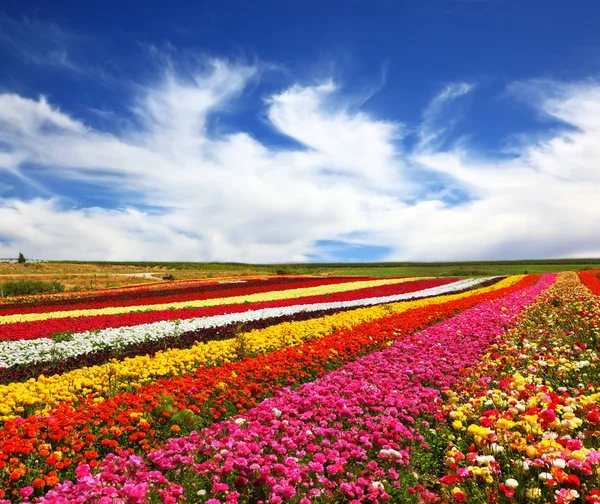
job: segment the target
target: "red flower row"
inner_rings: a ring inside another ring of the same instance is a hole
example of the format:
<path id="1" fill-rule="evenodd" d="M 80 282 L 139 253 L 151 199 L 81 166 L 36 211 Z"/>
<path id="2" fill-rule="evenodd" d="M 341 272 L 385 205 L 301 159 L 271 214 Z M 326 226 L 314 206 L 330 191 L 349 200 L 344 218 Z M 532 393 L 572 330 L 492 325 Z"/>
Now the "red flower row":
<path id="1" fill-rule="evenodd" d="M 597 275 L 597 272 L 587 271 L 579 271 L 578 275 L 581 281 L 592 293 L 596 295 L 600 295 L 600 280 Z"/>

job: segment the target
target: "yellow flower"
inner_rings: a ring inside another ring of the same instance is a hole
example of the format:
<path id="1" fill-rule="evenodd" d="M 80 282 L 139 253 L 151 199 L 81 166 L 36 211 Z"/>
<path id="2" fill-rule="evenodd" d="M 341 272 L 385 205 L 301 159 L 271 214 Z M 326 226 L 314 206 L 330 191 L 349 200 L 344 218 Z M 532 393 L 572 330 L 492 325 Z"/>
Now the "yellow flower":
<path id="1" fill-rule="evenodd" d="M 531 458 L 535 458 L 538 452 L 536 448 L 532 446 L 528 446 L 526 450 L 526 453 L 527 457 Z"/>
<path id="2" fill-rule="evenodd" d="M 484 437 L 493 432 L 489 429 L 475 424 L 471 424 L 468 428 L 467 430 L 467 434 L 473 436 L 479 436 Z"/>
<path id="3" fill-rule="evenodd" d="M 499 429 L 506 430 L 511 428 L 514 426 L 514 422 L 511 421 L 503 418 L 501 418 L 495 424 L 497 429 Z"/>
<path id="4" fill-rule="evenodd" d="M 526 498 L 530 500 L 537 500 L 541 498 L 542 494 L 540 488 L 536 488 L 532 487 L 526 490 Z"/>
<path id="5" fill-rule="evenodd" d="M 455 430 L 459 430 L 463 428 L 463 425 L 461 421 L 459 420 L 454 420 L 452 423 L 452 428 Z"/>

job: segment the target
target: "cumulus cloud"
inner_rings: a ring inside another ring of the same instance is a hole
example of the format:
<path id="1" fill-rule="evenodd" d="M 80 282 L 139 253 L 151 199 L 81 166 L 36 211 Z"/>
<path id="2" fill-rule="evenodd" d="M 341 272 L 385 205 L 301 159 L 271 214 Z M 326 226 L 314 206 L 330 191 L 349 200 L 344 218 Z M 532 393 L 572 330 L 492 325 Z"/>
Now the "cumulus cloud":
<path id="1" fill-rule="evenodd" d="M 137 126 L 119 130 L 97 130 L 45 98 L 28 98 L 13 94 L 0 94 L 0 173 L 20 176 L 26 183 L 39 184 L 34 174 L 44 173 L 68 181 L 90 183 L 106 194 L 125 196 L 127 204 L 115 208 L 69 207 L 68 194 L 40 195 L 34 199 L 18 199 L 8 191 L 0 192 L 0 257 L 24 250 L 30 257 L 124 260 L 180 260 L 269 262 L 302 261 L 320 254 L 318 243 L 323 240 L 389 248 L 388 259 L 440 260 L 598 255 L 600 251 L 600 225 L 595 222 L 600 172 L 594 164 L 600 155 L 599 127 L 600 88 L 597 84 L 541 86 L 537 82 L 515 84 L 512 94 L 533 93 L 538 110 L 566 124 L 550 136 L 521 145 L 514 158 L 499 161 L 457 146 L 442 150 L 439 140 L 454 120 L 447 107 L 473 90 L 472 84 L 462 83 L 446 86 L 424 112 L 417 145 L 409 149 L 403 140 L 405 124 L 381 120 L 344 102 L 343 90 L 332 80 L 304 87 L 296 83 L 264 99 L 265 117 L 275 132 L 295 141 L 294 146 L 266 145 L 246 131 L 214 133 L 209 121 L 225 112 L 231 114 L 232 106 L 259 75 L 261 67 L 214 60 L 185 79 L 170 68 L 159 83 L 141 89 L 131 106 Z M 450 190 L 458 190 L 469 196 L 464 203 L 451 205 L 434 196 L 414 199 L 427 192 L 414 175 L 422 170 L 441 178 Z"/>

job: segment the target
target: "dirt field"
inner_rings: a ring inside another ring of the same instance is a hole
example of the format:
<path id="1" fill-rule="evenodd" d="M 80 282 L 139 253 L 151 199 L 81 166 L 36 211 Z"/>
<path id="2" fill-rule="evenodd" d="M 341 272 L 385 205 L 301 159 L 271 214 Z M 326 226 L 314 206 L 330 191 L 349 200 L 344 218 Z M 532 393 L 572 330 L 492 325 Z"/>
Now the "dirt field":
<path id="1" fill-rule="evenodd" d="M 248 270 L 232 272 L 231 270 L 218 271 L 186 270 L 178 270 L 155 266 L 149 267 L 113 265 L 58 263 L 30 263 L 20 264 L 0 263 L 0 283 L 8 281 L 25 279 L 51 281 L 56 280 L 64 284 L 67 291 L 75 288 L 88 289 L 100 289 L 127 285 L 148 283 L 160 281 L 167 275 L 172 275 L 176 280 L 219 277 L 237 275 L 246 275 L 263 274 L 256 271 Z"/>

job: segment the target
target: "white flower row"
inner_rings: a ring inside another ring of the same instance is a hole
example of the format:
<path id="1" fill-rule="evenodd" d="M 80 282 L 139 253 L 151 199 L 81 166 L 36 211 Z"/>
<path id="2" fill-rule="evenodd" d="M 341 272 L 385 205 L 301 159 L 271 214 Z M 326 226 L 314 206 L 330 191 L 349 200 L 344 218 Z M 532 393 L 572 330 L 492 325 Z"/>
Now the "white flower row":
<path id="1" fill-rule="evenodd" d="M 178 336 L 182 333 L 199 329 L 220 327 L 233 323 L 239 323 L 314 311 L 369 306 L 394 302 L 416 298 L 435 296 L 467 289 L 495 277 L 461 280 L 445 285 L 401 294 L 347 301 L 318 303 L 251 310 L 244 312 L 180 320 L 170 320 L 138 325 L 89 331 L 74 334 L 65 341 L 43 338 L 28 340 L 6 341 L 0 342 L 0 367 L 7 368 L 20 364 L 27 364 L 52 360 L 63 360 L 67 358 L 82 355 L 106 348 L 120 349 L 132 344 Z"/>

